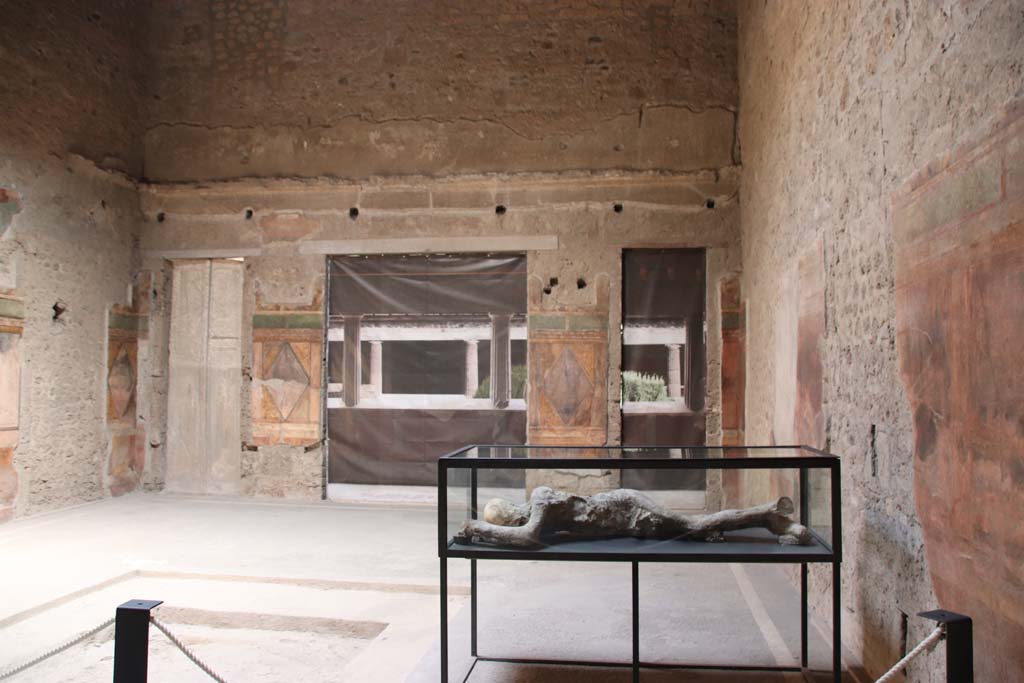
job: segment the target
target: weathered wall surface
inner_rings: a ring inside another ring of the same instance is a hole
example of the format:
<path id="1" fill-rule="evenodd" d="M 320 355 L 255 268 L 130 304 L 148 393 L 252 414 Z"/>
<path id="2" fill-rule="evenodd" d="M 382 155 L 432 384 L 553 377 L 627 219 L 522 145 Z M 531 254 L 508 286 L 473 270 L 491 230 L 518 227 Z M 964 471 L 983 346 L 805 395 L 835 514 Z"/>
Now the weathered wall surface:
<path id="1" fill-rule="evenodd" d="M 894 192 L 912 175 L 968 137 L 989 126 L 1022 91 L 1024 13 L 1019 2 L 900 2 L 743 3 L 740 12 L 740 136 L 743 153 L 742 208 L 744 281 L 748 320 L 747 441 L 766 441 L 798 426 L 794 421 L 800 392 L 797 356 L 802 281 L 800 265 L 819 238 L 823 240 L 825 325 L 819 346 L 825 445 L 843 458 L 845 561 L 843 570 L 844 624 L 847 644 L 872 673 L 879 673 L 900 656 L 901 613 L 909 616 L 909 642 L 914 644 L 929 626 L 913 615 L 935 605 L 913 490 L 914 427 L 907 394 L 900 380 L 896 346 L 893 241 L 890 206 Z M 934 654 L 910 668 L 911 680 L 938 680 L 942 656 Z M 821 595 L 818 606 L 827 610 L 827 596 Z M 815 576 L 820 591 L 825 577 Z"/>
<path id="2" fill-rule="evenodd" d="M 142 127 L 140 104 L 141 80 L 147 65 L 140 58 L 145 38 L 144 4 L 128 0 L 100 0 L 93 2 L 54 0 L 7 0 L 3 7 L 3 21 L 0 25 L 0 71 L 4 76 L 0 99 L 5 118 L 0 135 L 5 157 L 20 153 L 34 156 L 77 154 L 106 169 L 120 170 L 136 177 L 142 170 Z"/>
<path id="3" fill-rule="evenodd" d="M 72 160 L 68 165 L 49 159 L 34 163 L 9 158 L 0 164 L 2 182 L 18 191 L 23 206 L 4 238 L 6 259 L 14 265 L 10 287 L 24 303 L 23 331 L 18 346 L 21 377 L 18 407 L 20 415 L 19 436 L 12 460 L 19 477 L 16 514 L 29 514 L 102 497 L 109 492 L 107 411 L 108 369 L 116 373 L 121 366 L 107 364 L 108 314 L 111 304 L 128 301 L 139 220 L 137 191 L 133 183 L 96 169 L 89 162 Z"/>
<path id="4" fill-rule="evenodd" d="M 4 75 L 0 95 L 0 108 L 4 113 L 0 136 L 0 195 L 7 200 L 0 207 L 0 288 L 21 304 L 3 314 L 22 328 L 14 349 L 16 366 L 4 351 L 4 368 L 20 368 L 20 386 L 3 381 L 2 414 L 19 416 L 14 429 L 4 429 L 0 453 L 0 517 L 5 501 L 13 501 L 13 515 L 22 515 L 79 503 L 124 490 L 127 460 L 110 461 L 111 436 L 107 427 L 108 357 L 108 314 L 113 303 L 128 303 L 139 219 L 137 190 L 134 181 L 113 170 L 137 173 L 141 170 L 141 126 L 138 121 L 139 62 L 136 57 L 142 27 L 134 2 L 111 0 L 88 3 L 44 2 L 6 2 L 0 27 L 0 70 Z M 125 362 L 117 364 L 113 385 L 128 412 L 130 399 Z"/>
<path id="5" fill-rule="evenodd" d="M 709 439 L 720 439 L 719 361 L 721 342 L 718 289 L 721 278 L 739 271 L 737 168 L 686 174 L 526 175 L 437 179 L 420 177 L 347 183 L 324 179 L 244 181 L 146 186 L 141 193 L 146 222 L 142 238 L 143 255 L 155 268 L 163 257 L 200 255 L 245 256 L 250 289 L 246 295 L 252 324 L 250 348 L 282 348 L 284 344 L 301 353 L 313 344 L 322 327 L 323 253 L 423 250 L 410 240 L 437 238 L 462 239 L 455 251 L 488 251 L 497 239 L 555 237 L 558 248 L 528 251 L 531 316 L 584 322 L 595 350 L 594 366 L 608 368 L 587 379 L 604 401 L 589 407 L 587 424 L 596 426 L 587 443 L 617 443 L 620 430 L 619 386 L 622 249 L 636 247 L 706 247 L 708 251 L 708 375 L 706 405 Z M 318 439 L 317 427 L 305 419 L 276 424 L 266 418 L 261 391 L 246 399 L 251 418 L 243 423 L 243 439 L 260 449 L 243 454 L 243 487 L 259 495 L 282 495 L 281 472 L 294 471 L 296 484 L 320 475 L 306 449 Z M 267 382 L 258 359 L 250 353 L 245 372 L 252 377 L 247 392 Z M 548 295 L 541 290 L 554 279 L 559 282 Z M 361 207 L 357 219 L 349 217 L 350 206 Z M 494 210 L 498 204 L 507 207 L 503 215 Z"/>
<path id="6" fill-rule="evenodd" d="M 303 482 L 314 474 L 306 449 L 320 439 L 317 381 L 305 386 L 323 324 L 323 252 L 309 245 L 333 241 L 465 237 L 457 251 L 487 251 L 489 238 L 555 236 L 558 249 L 529 251 L 531 317 L 561 320 L 565 338 L 587 336 L 587 408 L 563 425 L 552 410 L 537 420 L 531 440 L 547 441 L 571 438 L 614 443 L 619 440 L 621 249 L 632 247 L 709 247 L 708 430 L 711 440 L 720 438 L 718 279 L 739 269 L 736 146 L 736 17 L 731 1 L 563 2 L 331 3 L 314 0 L 190 0 L 154 4 L 150 55 L 155 66 L 146 93 L 144 251 L 150 268 L 169 256 L 246 256 L 246 319 L 253 324 L 243 363 L 247 376 L 243 434 L 246 444 L 246 490 L 280 496 L 273 478 L 295 465 Z M 273 375 L 272 361 L 287 349 L 303 365 L 296 384 Z M 285 420 L 275 392 L 302 395 Z M 542 286 L 554 279 L 561 283 L 545 295 Z M 381 242 L 380 251 L 403 248 Z"/>
<path id="7" fill-rule="evenodd" d="M 1018 340 L 1024 320 L 1024 109 L 1020 106 L 980 139 L 968 139 L 952 153 L 934 161 L 893 197 L 892 224 L 896 246 L 895 265 L 897 345 L 902 378 L 914 410 L 914 488 L 931 575 L 938 600 L 946 609 L 971 615 L 974 621 L 976 668 L 980 680 L 1023 681 L 1024 673 L 1024 536 L 1019 513 L 1024 506 L 1024 405 L 1024 348 Z"/>
<path id="8" fill-rule="evenodd" d="M 158 181 L 259 176 L 337 176 L 358 179 L 373 175 L 624 169 L 698 170 L 733 165 L 736 94 L 734 3 L 708 0 L 680 3 L 667 0 L 565 2 L 561 0 L 426 3 L 405 1 L 336 3 L 313 0 L 192 0 L 154 4 L 151 50 L 156 68 L 149 86 L 145 176 Z"/>

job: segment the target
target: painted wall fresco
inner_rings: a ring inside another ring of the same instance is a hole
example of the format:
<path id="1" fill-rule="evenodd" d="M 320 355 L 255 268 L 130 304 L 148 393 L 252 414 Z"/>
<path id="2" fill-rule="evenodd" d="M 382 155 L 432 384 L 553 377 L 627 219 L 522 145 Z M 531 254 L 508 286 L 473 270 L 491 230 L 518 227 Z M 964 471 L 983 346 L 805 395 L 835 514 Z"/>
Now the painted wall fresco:
<path id="1" fill-rule="evenodd" d="M 745 344 L 745 310 L 742 298 L 741 279 L 739 274 L 721 281 L 719 290 L 721 303 L 722 351 L 722 445 L 744 445 Z"/>
<path id="2" fill-rule="evenodd" d="M 131 305 L 113 305 L 108 316 L 107 371 L 106 383 L 107 403 L 106 420 L 110 446 L 107 470 L 107 484 L 109 492 L 115 496 L 135 490 L 138 486 L 145 467 L 146 433 L 139 419 L 139 342 L 147 339 L 152 287 L 152 274 L 148 272 L 136 274 Z"/>
<path id="3" fill-rule="evenodd" d="M 257 296 L 257 309 L 253 317 L 252 371 L 251 395 L 252 421 L 251 444 L 259 446 L 279 444 L 308 446 L 321 440 L 320 412 L 321 408 L 323 321 L 323 289 L 315 294 L 310 306 L 265 305 Z"/>
<path id="4" fill-rule="evenodd" d="M 14 464 L 14 458 L 18 440 L 20 392 L 20 378 L 19 345 L 23 328 L 24 308 L 23 303 L 12 290 L 0 290 L 0 523 L 13 517 L 15 499 L 17 495 L 19 479 Z"/>
<path id="5" fill-rule="evenodd" d="M 531 376 L 528 386 L 528 439 L 531 444 L 556 445 L 592 445 L 605 443 L 607 436 L 606 414 L 607 386 L 607 319 L 592 316 L 531 315 L 529 319 L 529 364 Z"/>
<path id="6" fill-rule="evenodd" d="M 609 278 L 602 272 L 595 277 L 590 290 L 574 289 L 589 295 L 583 300 L 570 302 L 544 293 L 544 283 L 537 277 L 530 277 L 528 284 L 528 326 L 527 443 L 534 445 L 598 445 L 607 443 Z"/>
<path id="7" fill-rule="evenodd" d="M 745 445 L 744 419 L 745 415 L 746 355 L 745 351 L 746 335 L 745 309 L 742 294 L 742 283 L 740 274 L 721 280 L 719 287 L 721 310 L 722 344 L 721 396 L 722 406 L 722 446 Z M 721 471 L 725 507 L 738 507 L 744 504 L 742 487 L 744 478 L 741 470 L 734 469 Z"/>
<path id="8" fill-rule="evenodd" d="M 1024 403 L 1024 344 L 1020 343 L 1024 322 L 1024 119 L 1020 112 L 1004 121 L 981 142 L 960 149 L 930 164 L 893 197 L 892 221 L 896 250 L 896 314 L 901 375 L 909 396 L 914 418 L 914 488 L 934 589 L 941 607 L 970 615 L 974 619 L 976 680 L 990 681 L 1024 681 L 1024 535 Z"/>

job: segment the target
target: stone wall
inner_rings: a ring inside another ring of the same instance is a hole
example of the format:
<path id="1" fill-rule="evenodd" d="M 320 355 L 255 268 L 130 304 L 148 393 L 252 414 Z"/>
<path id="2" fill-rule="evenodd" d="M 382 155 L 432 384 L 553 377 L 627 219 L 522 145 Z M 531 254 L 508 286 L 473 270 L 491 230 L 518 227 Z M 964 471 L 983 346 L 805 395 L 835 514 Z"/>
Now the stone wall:
<path id="1" fill-rule="evenodd" d="M 4 87 L 0 92 L 0 104 L 4 113 L 0 142 L 4 157 L 43 158 L 50 154 L 62 157 L 70 153 L 84 157 L 102 168 L 122 171 L 136 178 L 142 172 L 142 142 L 141 89 L 147 63 L 141 57 L 146 38 L 145 4 L 129 0 L 98 0 L 86 3 L 57 0 L 10 0 L 4 3 L 3 21 L 0 25 L 0 70 L 4 75 Z"/>
<path id="2" fill-rule="evenodd" d="M 751 443 L 779 439 L 815 423 L 797 420 L 798 405 L 806 406 L 813 374 L 797 368 L 799 343 L 820 354 L 822 423 L 826 447 L 843 457 L 845 560 L 843 571 L 844 629 L 848 649 L 876 676 L 900 656 L 902 621 L 907 618 L 911 645 L 931 627 L 914 614 L 936 606 L 913 489 L 914 427 L 907 392 L 900 380 L 895 327 L 894 239 L 891 219 L 893 195 L 909 178 L 967 138 L 987 129 L 1022 92 L 1024 14 L 1013 0 L 974 2 L 743 3 L 739 16 L 740 138 L 743 154 L 742 206 L 744 283 L 747 317 L 747 366 L 746 437 Z M 814 344 L 815 315 L 807 306 L 814 277 L 805 267 L 820 239 L 824 254 L 824 329 Z M 910 668 L 911 681 L 939 680 L 943 656 L 934 653 Z M 825 576 L 813 576 L 816 608 L 829 610 Z"/>
<path id="3" fill-rule="evenodd" d="M 111 461 L 111 434 L 108 428 L 108 336 L 111 304 L 128 304 L 140 215 L 135 181 L 121 172 L 141 172 L 141 127 L 138 118 L 140 18 L 134 2 L 107 0 L 87 4 L 35 0 L 6 3 L 0 29 L 0 69 L 4 74 L 4 87 L 0 89 L 0 108 L 4 113 L 0 134 L 0 278 L 3 337 L 0 348 L 5 377 L 0 386 L 0 518 L 40 512 L 100 498 L 135 482 L 122 457 Z M 123 361 L 114 381 L 126 423 L 135 418 Z"/>
<path id="4" fill-rule="evenodd" d="M 244 346 L 248 418 L 243 421 L 243 438 L 251 449 L 243 455 L 244 488 L 257 494 L 278 495 L 281 472 L 293 471 L 298 482 L 321 476 L 308 450 L 319 440 L 319 426 L 306 418 L 320 414 L 316 402 L 296 420 L 276 421 L 264 407 L 265 363 L 253 353 L 287 346 L 309 354 L 322 331 L 324 254 L 439 251 L 523 250 L 527 251 L 531 326 L 558 316 L 568 336 L 584 334 L 590 349 L 591 389 L 587 390 L 586 443 L 618 443 L 620 431 L 619 383 L 622 249 L 637 247 L 704 247 L 708 249 L 708 380 L 705 400 L 709 440 L 720 440 L 719 360 L 721 346 L 718 282 L 739 271 L 737 168 L 683 174 L 526 174 L 435 179 L 415 177 L 348 182 L 326 179 L 150 184 L 142 188 L 143 225 L 142 248 L 146 266 L 156 268 L 167 257 L 245 256 L 248 312 L 252 325 L 248 344 Z M 580 440 L 580 425 L 558 422 L 550 415 L 535 426 L 530 442 L 553 443 L 555 432 Z M 309 401 L 317 401 L 319 382 L 310 382 Z M 548 369 L 539 363 L 530 363 L 540 375 Z M 544 284 L 559 282 L 544 294 Z M 348 207 L 360 208 L 354 219 Z"/>
<path id="5" fill-rule="evenodd" d="M 71 505 L 107 495 L 109 437 L 107 423 L 108 361 L 108 324 L 112 303 L 127 302 L 133 273 L 139 216 L 137 190 L 132 182 L 99 170 L 83 159 L 72 159 L 66 164 L 50 160 L 22 163 L 16 158 L 0 162 L 0 178 L 19 193 L 22 209 L 3 238 L 5 265 L 10 267 L 7 288 L 23 301 L 23 328 L 17 348 L 21 376 L 19 396 L 4 396 L 3 401 L 13 401 L 20 416 L 13 464 L 19 479 L 16 514 L 27 514 Z M 126 398 L 125 410 L 135 413 L 134 401 Z M 125 491 L 123 484 L 115 485 L 117 492 Z M 135 381 L 137 365 L 129 376 Z"/>
<path id="6" fill-rule="evenodd" d="M 733 2 L 654 0 L 627 4 L 614 0 L 496 0 L 489 2 L 325 2 L 318 0 L 189 0 L 154 4 L 151 50 L 156 65 L 149 86 L 145 176 L 156 181 L 288 176 L 336 176 L 359 179 L 375 175 L 629 169 L 693 170 L 733 165 L 736 93 L 735 10 Z"/>

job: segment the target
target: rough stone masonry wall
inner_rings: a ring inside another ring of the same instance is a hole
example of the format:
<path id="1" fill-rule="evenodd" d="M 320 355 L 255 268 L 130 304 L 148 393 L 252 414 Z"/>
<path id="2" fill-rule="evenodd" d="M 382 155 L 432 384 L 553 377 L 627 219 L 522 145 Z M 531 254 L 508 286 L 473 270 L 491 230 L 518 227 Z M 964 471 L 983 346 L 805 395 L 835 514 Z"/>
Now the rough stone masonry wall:
<path id="1" fill-rule="evenodd" d="M 845 561 L 843 568 L 844 630 L 848 647 L 876 675 L 900 656 L 901 614 L 909 615 L 909 641 L 912 645 L 930 626 L 913 615 L 935 605 L 912 488 L 913 425 L 908 398 L 899 376 L 896 347 L 893 246 L 890 210 L 893 193 L 926 165 L 993 123 L 1022 91 L 1024 8 L 1013 0 L 969 2 L 899 0 L 856 3 L 751 2 L 740 5 L 740 136 L 744 164 L 741 214 L 748 345 L 746 428 L 748 441 L 765 441 L 792 427 L 797 389 L 794 369 L 801 260 L 821 237 L 824 250 L 826 324 L 820 347 L 827 446 L 843 458 Z M 909 668 L 911 681 L 940 680 L 942 654 L 933 654 Z M 824 577 L 815 575 L 818 608 L 828 610 Z"/>
<path id="2" fill-rule="evenodd" d="M 87 3 L 35 0 L 5 2 L 0 31 L 0 112 L 0 291 L 3 301 L 0 348 L 4 377 L 0 385 L 0 519 L 45 511 L 103 497 L 124 484 L 110 477 L 110 435 L 107 427 L 108 313 L 112 304 L 127 303 L 139 222 L 138 197 L 134 180 L 125 175 L 141 172 L 141 128 L 138 122 L 138 51 L 142 25 L 132 1 L 105 0 Z M 64 310 L 55 320 L 55 305 Z"/>

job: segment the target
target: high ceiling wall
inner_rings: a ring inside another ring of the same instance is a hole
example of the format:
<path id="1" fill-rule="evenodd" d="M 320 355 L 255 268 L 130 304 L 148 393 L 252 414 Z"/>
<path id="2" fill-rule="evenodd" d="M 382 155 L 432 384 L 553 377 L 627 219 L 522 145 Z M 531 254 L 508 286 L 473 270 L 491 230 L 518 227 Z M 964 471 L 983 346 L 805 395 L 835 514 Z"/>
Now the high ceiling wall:
<path id="1" fill-rule="evenodd" d="M 143 252 L 155 264 L 168 253 L 245 254 L 252 287 L 246 293 L 247 319 L 258 325 L 268 311 L 321 314 L 324 250 L 347 254 L 360 240 L 385 240 L 374 248 L 416 252 L 458 237 L 461 251 L 485 251 L 504 239 L 549 242 L 555 248 L 527 250 L 532 314 L 555 315 L 563 326 L 586 317 L 593 342 L 575 350 L 593 366 L 592 385 L 603 390 L 584 397 L 589 412 L 570 425 L 539 424 L 531 435 L 614 443 L 619 439 L 618 372 L 620 357 L 621 250 L 633 246 L 708 247 L 712 293 L 720 276 L 737 270 L 736 21 L 733 2 L 498 0 L 490 2 L 325 2 L 321 0 L 188 0 L 154 5 L 146 134 Z M 255 403 L 242 422 L 246 437 L 269 431 Z M 710 382 L 708 433 L 717 436 L 717 383 Z M 253 339 L 284 344 L 292 332 L 254 328 Z M 320 468 L 295 472 L 293 478 L 318 481 Z M 547 368 L 537 361 L 529 371 L 538 387 Z M 284 461 L 299 464 L 299 447 Z"/>
<path id="2" fill-rule="evenodd" d="M 732 165 L 737 92 L 735 73 L 735 7 L 730 1 L 568 2 L 561 0 L 470 2 L 264 0 L 189 0 L 154 3 L 146 140 L 146 177 L 157 181 L 285 175 L 360 178 L 372 175 L 623 169 L 691 170 Z"/>

